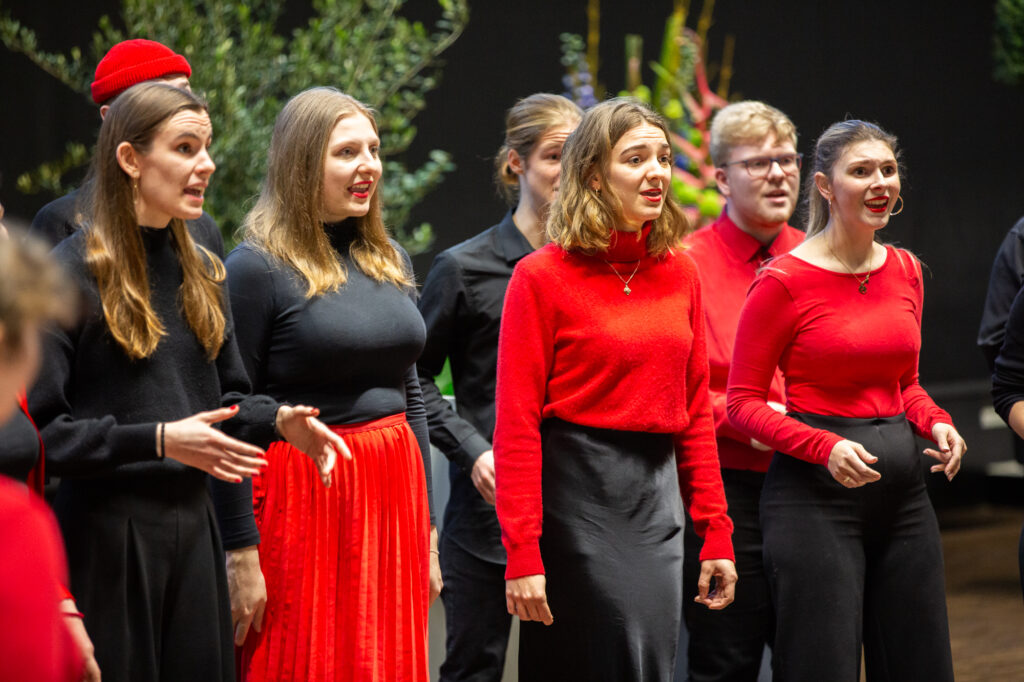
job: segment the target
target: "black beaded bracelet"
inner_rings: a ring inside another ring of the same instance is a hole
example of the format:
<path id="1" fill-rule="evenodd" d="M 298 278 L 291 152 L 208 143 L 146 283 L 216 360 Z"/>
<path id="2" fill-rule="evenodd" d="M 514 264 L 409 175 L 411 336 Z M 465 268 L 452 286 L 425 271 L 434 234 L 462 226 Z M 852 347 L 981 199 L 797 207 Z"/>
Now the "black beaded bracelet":
<path id="1" fill-rule="evenodd" d="M 160 446 L 158 454 L 158 459 L 165 459 L 165 429 L 166 423 L 159 423 L 160 439 Z"/>

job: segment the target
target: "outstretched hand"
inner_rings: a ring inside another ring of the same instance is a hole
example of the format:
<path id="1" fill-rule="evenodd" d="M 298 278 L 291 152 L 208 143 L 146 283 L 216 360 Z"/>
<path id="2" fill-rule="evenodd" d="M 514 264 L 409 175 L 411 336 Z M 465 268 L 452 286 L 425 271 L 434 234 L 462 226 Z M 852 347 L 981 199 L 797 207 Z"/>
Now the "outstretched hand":
<path id="1" fill-rule="evenodd" d="M 159 425 L 155 435 L 159 447 L 163 446 L 163 456 L 204 471 L 223 480 L 236 483 L 259 472 L 266 462 L 263 458 L 264 450 L 226 435 L 212 425 L 234 417 L 238 411 L 237 405 L 199 413 L 177 421 L 164 423 L 162 439 Z"/>
<path id="2" fill-rule="evenodd" d="M 319 409 L 303 405 L 294 406 L 282 405 L 277 412 L 276 423 L 278 433 L 293 446 L 311 458 L 315 463 L 324 486 L 329 487 L 331 483 L 331 474 L 339 454 L 346 459 L 352 459 L 351 453 L 343 439 L 332 431 L 317 418 Z"/>

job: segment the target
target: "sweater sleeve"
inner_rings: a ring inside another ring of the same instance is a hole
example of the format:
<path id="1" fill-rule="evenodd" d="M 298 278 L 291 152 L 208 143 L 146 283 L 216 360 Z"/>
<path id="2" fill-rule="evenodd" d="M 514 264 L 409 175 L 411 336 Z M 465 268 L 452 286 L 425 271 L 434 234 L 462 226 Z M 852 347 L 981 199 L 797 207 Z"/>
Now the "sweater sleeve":
<path id="1" fill-rule="evenodd" d="M 461 270 L 454 258 L 445 252 L 438 256 L 425 281 L 418 304 L 426 326 L 427 335 L 426 344 L 417 364 L 422 392 L 427 414 L 430 439 L 448 458 L 469 473 L 480 454 L 492 448 L 490 442 L 467 421 L 460 416 L 448 401 L 444 399 L 433 380 L 443 369 L 445 359 L 449 357 L 453 341 L 456 337 L 459 311 L 465 304 L 466 297 Z"/>
<path id="2" fill-rule="evenodd" d="M 499 336 L 496 400 L 496 422 L 494 444 L 496 476 L 496 508 L 507 556 L 506 579 L 545 573 L 539 545 L 543 513 L 541 480 L 542 464 L 540 428 L 546 391 L 546 382 L 552 366 L 554 351 L 554 312 L 544 304 L 552 299 L 524 266 L 534 260 L 528 256 L 514 270 L 507 290 Z"/>
<path id="3" fill-rule="evenodd" d="M 992 394 L 994 407 L 1003 420 L 1008 422 L 1010 411 L 1017 402 L 1024 401 L 1024 297 L 1019 291 L 1010 309 L 1005 329 L 1005 337 L 1000 351 L 995 361 L 995 369 L 992 379 Z"/>
<path id="4" fill-rule="evenodd" d="M 727 390 L 727 407 L 730 421 L 739 430 L 779 451 L 813 463 L 826 465 L 832 448 L 843 438 L 828 431 L 811 427 L 779 413 L 766 404 L 772 378 L 784 351 L 795 335 L 798 321 L 798 312 L 791 296 L 784 284 L 771 274 L 764 274 L 755 281 L 741 312 Z"/>
<path id="5" fill-rule="evenodd" d="M 686 393 L 686 408 L 688 415 L 688 425 L 685 431 L 674 436 L 680 490 L 694 524 L 695 533 L 704 539 L 700 560 L 717 559 L 735 559 L 731 540 L 733 525 L 727 514 L 727 506 L 718 458 L 711 401 L 708 390 L 709 376 L 707 352 L 706 329 L 699 282 L 694 272 L 690 286 L 691 303 L 689 324 L 693 340 L 685 371 Z"/>
<path id="6" fill-rule="evenodd" d="M 157 459 L 156 432 L 157 422 L 149 422 L 123 425 L 110 415 L 94 418 L 75 418 L 70 398 L 73 393 L 72 370 L 77 346 L 78 330 L 67 330 L 54 327 L 44 334 L 41 366 L 37 380 L 28 395 L 28 406 L 32 417 L 39 429 L 46 449 L 47 467 L 50 473 L 62 476 L 73 476 L 108 472 L 122 464 Z"/>
<path id="7" fill-rule="evenodd" d="M 988 362 L 990 369 L 994 370 L 995 359 L 999 352 L 1005 336 L 1005 330 L 1012 304 L 1024 279 L 1024 217 L 1012 227 L 1002 243 L 993 263 L 977 342 Z"/>
<path id="8" fill-rule="evenodd" d="M 938 407 L 919 383 L 919 357 L 915 357 L 913 364 L 900 379 L 901 394 L 907 419 L 919 436 L 933 441 L 932 429 L 936 423 L 953 424 L 951 416 L 944 410 Z M 911 265 L 908 278 L 915 287 L 916 300 L 915 315 L 919 330 L 922 321 L 923 303 L 923 290 L 920 266 L 914 255 L 899 249 L 896 253 L 902 264 L 909 260 Z"/>

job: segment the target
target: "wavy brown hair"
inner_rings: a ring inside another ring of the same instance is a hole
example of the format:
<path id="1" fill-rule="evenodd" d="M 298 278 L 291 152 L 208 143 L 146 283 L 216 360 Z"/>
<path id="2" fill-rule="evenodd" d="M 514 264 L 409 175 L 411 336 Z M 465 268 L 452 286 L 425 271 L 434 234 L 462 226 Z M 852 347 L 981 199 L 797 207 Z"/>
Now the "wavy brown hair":
<path id="1" fill-rule="evenodd" d="M 104 316 L 113 337 L 131 359 L 143 359 L 153 354 L 166 330 L 151 304 L 147 262 L 134 203 L 132 180 L 117 161 L 117 147 L 126 141 L 141 155 L 149 153 L 154 138 L 169 119 L 181 111 L 209 112 L 206 104 L 192 93 L 160 82 L 145 82 L 128 89 L 116 99 L 103 121 L 91 167 L 83 191 L 83 203 L 86 237 L 86 263 L 97 281 Z M 221 286 L 225 276 L 224 266 L 216 255 L 194 241 L 182 219 L 173 217 L 168 228 L 183 271 L 183 280 L 179 294 L 180 306 L 188 324 L 211 360 L 217 356 L 224 339 L 226 325 Z"/>
<path id="2" fill-rule="evenodd" d="M 575 103 L 560 95 L 545 93 L 538 93 L 519 100 L 507 111 L 504 143 L 495 156 L 495 180 L 498 190 L 509 206 L 515 206 L 519 197 L 519 176 L 513 171 L 508 162 L 508 152 L 514 149 L 525 164 L 540 138 L 550 129 L 562 125 L 572 125 L 578 122 L 584 113 Z"/>
<path id="3" fill-rule="evenodd" d="M 612 149 L 625 133 L 642 124 L 649 124 L 663 131 L 669 141 L 667 124 L 661 116 L 639 101 L 632 98 L 615 98 L 598 104 L 586 111 L 578 127 L 568 138 L 563 149 L 559 194 L 549 212 L 547 231 L 551 240 L 566 250 L 578 250 L 588 253 L 608 249 L 611 231 L 622 222 L 622 206 L 611 191 L 602 192 L 591 187 L 590 180 L 596 175 L 603 178 L 607 174 Z M 677 245 L 692 229 L 690 222 L 675 202 L 669 187 L 664 189 L 664 205 L 660 216 L 654 220 L 647 241 L 647 250 L 653 255 L 661 255 Z"/>
<path id="4" fill-rule="evenodd" d="M 317 87 L 306 90 L 291 98 L 277 117 L 270 146 L 267 171 L 258 200 L 243 222 L 242 235 L 245 240 L 292 268 L 307 281 L 306 297 L 310 298 L 342 287 L 347 282 L 347 271 L 324 230 L 323 191 L 325 161 L 330 136 L 339 120 L 347 116 L 365 116 L 377 133 L 377 125 L 372 111 L 353 97 L 329 87 Z M 351 258 L 361 272 L 380 282 L 388 282 L 400 287 L 413 286 L 413 279 L 401 255 L 390 240 L 382 220 L 379 188 L 372 194 L 367 215 L 356 217 L 357 235 L 349 250 Z"/>

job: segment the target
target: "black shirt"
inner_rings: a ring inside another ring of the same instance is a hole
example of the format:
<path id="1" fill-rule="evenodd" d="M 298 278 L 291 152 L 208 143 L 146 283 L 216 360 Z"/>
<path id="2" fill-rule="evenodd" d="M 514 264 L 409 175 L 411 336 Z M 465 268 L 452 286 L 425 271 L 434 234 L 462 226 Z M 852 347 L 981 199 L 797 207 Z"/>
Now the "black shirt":
<path id="1" fill-rule="evenodd" d="M 504 564 L 505 556 L 494 506 L 487 503 L 475 488 L 469 475 L 477 458 L 491 447 L 495 421 L 495 396 L 498 337 L 505 292 L 515 264 L 534 249 L 515 225 L 510 211 L 500 223 L 438 255 L 423 286 L 419 306 L 427 327 L 427 342 L 418 365 L 429 422 L 431 440 L 450 460 L 451 492 L 444 520 L 446 538 L 481 559 Z M 457 412 L 441 395 L 433 379 L 442 369 L 446 358 L 450 358 Z"/>
<path id="2" fill-rule="evenodd" d="M 220 424 L 227 434 L 265 447 L 274 437 L 274 421 L 279 404 L 265 396 L 249 396 L 249 382 L 236 344 L 228 305 L 224 306 L 228 324 L 225 340 L 217 357 L 211 361 L 184 318 L 177 301 L 183 277 L 170 229 L 141 228 L 146 253 L 152 306 L 167 331 L 151 357 L 132 361 L 112 337 L 102 312 L 97 284 L 84 258 L 86 232 L 78 231 L 55 247 L 54 254 L 81 289 L 83 316 L 73 328 L 52 330 L 44 338 L 43 365 L 29 396 L 29 408 L 44 440 L 48 470 L 62 477 L 61 489 L 73 488 L 78 478 L 167 476 L 169 481 L 191 468 L 172 459 L 156 459 L 156 423 L 181 419 L 202 411 L 238 404 L 239 414 Z M 259 537 L 253 517 L 250 492 L 249 501 L 231 495 L 248 484 L 216 483 L 213 496 L 227 550 L 257 543 Z M 217 245 L 202 242 L 194 232 L 192 237 L 211 250 Z"/>
<path id="3" fill-rule="evenodd" d="M 323 423 L 340 425 L 371 420 L 404 412 L 421 449 L 430 500 L 430 465 L 426 415 L 415 366 L 425 341 L 425 329 L 414 302 L 415 290 L 403 291 L 392 284 L 379 282 L 361 272 L 348 254 L 355 235 L 355 221 L 347 221 L 324 227 L 347 270 L 348 281 L 340 289 L 308 299 L 305 295 L 306 282 L 297 272 L 245 241 L 227 257 L 232 306 L 241 354 L 255 390 L 281 401 L 318 407 Z M 395 243 L 410 270 L 408 255 Z"/>
<path id="4" fill-rule="evenodd" d="M 7 421 L 0 426 L 0 474 L 25 482 L 29 474 L 38 462 L 40 451 L 39 435 L 29 418 L 18 406 Z"/>
<path id="5" fill-rule="evenodd" d="M 1003 343 L 1008 318 L 1011 306 L 1024 281 L 1024 217 L 1010 230 L 1000 247 L 993 264 L 977 342 L 988 362 L 990 369 L 994 368 L 995 359 Z"/>
<path id="6" fill-rule="evenodd" d="M 51 247 L 55 246 L 80 228 L 75 215 L 78 210 L 77 205 L 79 190 L 75 190 L 41 207 L 33 219 L 28 233 L 49 243 Z M 223 239 L 219 229 L 213 218 L 204 212 L 201 217 L 193 221 L 187 221 L 191 234 L 220 258 L 224 257 Z"/>

